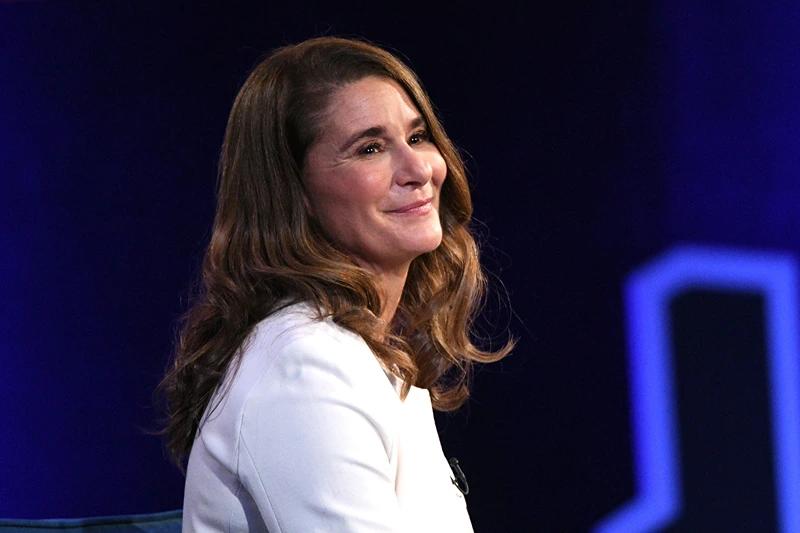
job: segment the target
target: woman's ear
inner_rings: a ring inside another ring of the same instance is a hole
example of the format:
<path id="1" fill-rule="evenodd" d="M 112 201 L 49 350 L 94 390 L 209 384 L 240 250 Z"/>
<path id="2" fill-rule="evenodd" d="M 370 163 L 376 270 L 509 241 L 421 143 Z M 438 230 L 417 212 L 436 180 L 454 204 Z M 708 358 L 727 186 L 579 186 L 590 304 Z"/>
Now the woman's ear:
<path id="1" fill-rule="evenodd" d="M 306 210 L 310 218 L 315 218 L 313 207 L 306 188 L 306 179 L 305 166 L 305 161 L 300 176 L 300 186 L 302 191 L 302 195 Z"/>
<path id="2" fill-rule="evenodd" d="M 308 212 L 308 216 L 312 218 L 316 218 L 314 216 L 314 210 L 311 206 L 311 202 L 308 198 L 308 195 L 305 193 L 303 193 L 303 200 L 306 204 L 306 211 Z"/>
<path id="3" fill-rule="evenodd" d="M 306 209 L 308 214 L 310 218 L 315 218 L 313 207 L 306 191 L 304 190 L 302 194 L 304 203 L 305 203 Z"/>

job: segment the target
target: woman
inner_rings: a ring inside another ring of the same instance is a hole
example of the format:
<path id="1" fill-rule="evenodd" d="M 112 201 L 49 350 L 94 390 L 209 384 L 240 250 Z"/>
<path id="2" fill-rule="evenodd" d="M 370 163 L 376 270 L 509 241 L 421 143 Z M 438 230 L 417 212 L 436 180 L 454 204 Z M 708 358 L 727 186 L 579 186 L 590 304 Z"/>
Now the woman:
<path id="1" fill-rule="evenodd" d="M 496 352 L 481 351 L 470 342 L 469 329 L 483 282 L 475 243 L 468 229 L 472 206 L 462 162 L 435 115 L 431 103 L 413 73 L 391 54 L 367 43 L 337 38 L 319 38 L 278 50 L 256 67 L 238 94 L 229 119 L 221 157 L 218 202 L 212 237 L 203 263 L 201 289 L 184 321 L 174 365 L 161 385 L 169 400 L 168 445 L 179 464 L 189 454 L 184 509 L 184 531 L 354 532 L 459 532 L 472 530 L 464 502 L 440 446 L 430 407 L 451 411 L 466 401 L 469 364 L 499 360 L 510 350 L 511 344 Z"/>

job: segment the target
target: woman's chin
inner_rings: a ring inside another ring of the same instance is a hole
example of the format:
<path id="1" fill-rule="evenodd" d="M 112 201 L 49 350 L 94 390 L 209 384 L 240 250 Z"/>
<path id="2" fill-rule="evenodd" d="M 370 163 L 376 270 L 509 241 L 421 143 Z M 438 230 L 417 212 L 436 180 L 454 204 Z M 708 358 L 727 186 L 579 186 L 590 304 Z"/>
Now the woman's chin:
<path id="1" fill-rule="evenodd" d="M 441 233 L 433 234 L 423 239 L 418 240 L 411 249 L 414 256 L 415 257 L 434 251 L 440 246 L 442 239 Z"/>

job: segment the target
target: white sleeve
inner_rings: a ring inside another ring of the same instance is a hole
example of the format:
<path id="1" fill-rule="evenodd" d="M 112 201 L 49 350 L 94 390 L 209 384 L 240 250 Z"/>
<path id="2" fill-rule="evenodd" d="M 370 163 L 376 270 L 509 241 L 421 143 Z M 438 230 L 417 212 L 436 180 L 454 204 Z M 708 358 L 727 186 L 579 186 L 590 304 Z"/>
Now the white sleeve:
<path id="1" fill-rule="evenodd" d="M 274 362 L 247 398 L 242 414 L 237 455 L 239 478 L 253 499 L 270 533 L 400 533 L 403 529 L 395 488 L 395 467 L 390 464 L 394 453 L 393 421 L 397 420 L 400 401 L 375 357 L 362 340 L 344 335 L 333 336 L 317 334 L 295 338 L 279 349 Z"/>

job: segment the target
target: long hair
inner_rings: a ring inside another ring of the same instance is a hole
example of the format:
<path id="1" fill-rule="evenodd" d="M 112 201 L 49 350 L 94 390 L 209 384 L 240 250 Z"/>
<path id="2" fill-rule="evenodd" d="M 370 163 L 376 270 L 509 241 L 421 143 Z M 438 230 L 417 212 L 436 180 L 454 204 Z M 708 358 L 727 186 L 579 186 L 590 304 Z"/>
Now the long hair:
<path id="1" fill-rule="evenodd" d="M 316 308 L 320 319 L 328 315 L 339 325 L 360 335 L 385 367 L 403 380 L 403 398 L 412 385 L 430 390 L 434 408 L 453 411 L 467 399 L 470 363 L 496 361 L 511 351 L 511 341 L 498 351 L 482 351 L 471 342 L 470 330 L 485 284 L 478 257 L 478 248 L 468 228 L 472 207 L 464 166 L 457 151 L 445 133 L 429 99 L 413 72 L 389 52 L 362 41 L 325 37 L 278 49 L 256 66 L 240 90 L 230 114 L 220 157 L 217 207 L 210 243 L 205 253 L 198 290 L 183 321 L 173 363 L 157 391 L 166 398 L 168 419 L 164 431 L 169 451 L 179 466 L 191 450 L 203 414 L 226 373 L 236 367 L 242 346 L 257 323 L 283 307 L 305 301 Z M 356 263 L 332 243 L 308 213 L 303 199 L 302 170 L 307 152 L 317 138 L 330 98 L 336 91 L 369 75 L 391 79 L 402 86 L 426 121 L 432 138 L 447 164 L 447 175 L 441 192 L 440 213 L 443 235 L 440 247 L 415 259 L 411 264 L 403 294 L 389 329 L 380 319 L 381 301 L 373 274 Z"/>

